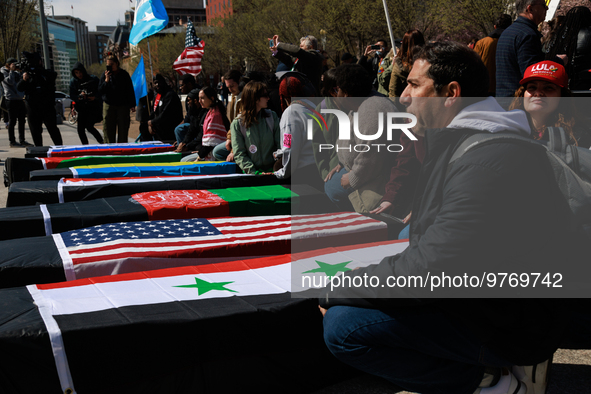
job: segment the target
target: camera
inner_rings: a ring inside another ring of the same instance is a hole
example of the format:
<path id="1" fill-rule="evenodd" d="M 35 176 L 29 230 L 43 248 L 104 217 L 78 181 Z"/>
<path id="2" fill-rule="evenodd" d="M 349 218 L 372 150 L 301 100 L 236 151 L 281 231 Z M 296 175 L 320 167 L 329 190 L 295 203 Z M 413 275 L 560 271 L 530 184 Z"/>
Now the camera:
<path id="1" fill-rule="evenodd" d="M 80 83 L 80 87 L 78 90 L 78 101 L 82 102 L 88 100 L 88 97 L 92 97 L 95 96 L 98 89 L 98 84 L 94 81 L 88 81 L 81 84 Z"/>
<path id="2" fill-rule="evenodd" d="M 374 50 L 378 50 L 382 48 L 381 45 L 371 45 L 370 49 Z"/>
<path id="3" fill-rule="evenodd" d="M 112 72 L 112 67 L 111 65 L 107 65 L 106 68 L 107 72 Z"/>
<path id="4" fill-rule="evenodd" d="M 35 74 L 39 68 L 39 64 L 40 56 L 36 53 L 23 52 L 21 59 L 18 63 L 15 63 L 15 67 L 20 70 L 24 73 L 28 73 L 32 75 L 36 75 Z"/>

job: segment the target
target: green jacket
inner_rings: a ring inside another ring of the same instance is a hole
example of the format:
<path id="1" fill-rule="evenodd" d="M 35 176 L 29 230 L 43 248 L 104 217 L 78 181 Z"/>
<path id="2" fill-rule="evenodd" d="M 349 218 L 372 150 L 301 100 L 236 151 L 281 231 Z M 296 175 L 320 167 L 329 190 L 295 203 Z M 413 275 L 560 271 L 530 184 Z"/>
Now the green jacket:
<path id="1" fill-rule="evenodd" d="M 262 111 L 258 114 L 256 123 L 247 128 L 245 137 L 241 131 L 240 123 L 242 120 L 240 116 L 234 119 L 230 125 L 232 146 L 235 161 L 242 170 L 247 174 L 255 173 L 257 171 L 272 172 L 274 161 L 273 152 L 281 148 L 280 143 L 280 134 L 279 119 L 275 112 L 268 110 L 264 110 L 272 116 L 274 125 L 273 130 L 269 130 L 268 124 L 266 120 L 262 115 Z"/>
<path id="2" fill-rule="evenodd" d="M 320 144 L 328 144 L 336 146 L 339 130 L 338 119 L 334 116 L 329 116 L 323 115 L 328 127 L 328 131 L 323 125 L 322 129 L 316 122 L 313 122 L 313 150 L 315 161 L 320 175 L 323 181 L 331 170 L 338 165 L 339 161 L 337 154 L 336 149 L 329 150 L 325 149 L 320 153 Z M 324 102 L 326 105 L 321 104 L 317 106 L 316 110 L 320 113 L 321 109 L 339 109 L 335 104 L 334 99 L 330 98 L 326 98 Z"/>
<path id="3" fill-rule="evenodd" d="M 378 87 L 377 91 L 383 94 L 388 98 L 391 77 L 392 71 L 392 63 L 389 58 L 385 57 L 383 61 L 384 63 L 384 71 L 378 74 L 377 75 Z"/>

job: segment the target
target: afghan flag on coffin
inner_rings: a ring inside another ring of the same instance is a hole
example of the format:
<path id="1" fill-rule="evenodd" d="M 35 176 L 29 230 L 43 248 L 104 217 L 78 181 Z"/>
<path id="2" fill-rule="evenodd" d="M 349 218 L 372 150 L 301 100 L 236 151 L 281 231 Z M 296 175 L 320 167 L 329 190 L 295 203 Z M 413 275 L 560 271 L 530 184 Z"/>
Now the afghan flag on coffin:
<path id="1" fill-rule="evenodd" d="M 91 200 L 119 196 L 127 196 L 135 193 L 166 190 L 187 190 L 220 189 L 232 187 L 248 187 L 280 184 L 284 181 L 277 178 L 273 175 L 233 174 L 226 175 L 205 175 L 142 177 L 87 179 L 67 179 L 43 181 L 16 182 L 10 185 L 6 205 L 8 207 L 23 206 Z"/>
<path id="2" fill-rule="evenodd" d="M 277 216 L 241 217 L 237 218 L 169 220 L 146 222 L 128 222 L 96 226 L 49 236 L 0 241 L 0 287 L 12 287 L 34 283 L 43 283 L 166 268 L 228 261 L 248 256 L 255 257 L 290 253 L 293 246 L 297 250 L 309 250 L 330 246 L 349 245 L 363 242 L 387 240 L 387 225 L 383 222 L 369 218 L 357 213 L 348 212 L 334 214 Z"/>
<path id="3" fill-rule="evenodd" d="M 171 152 L 175 149 L 172 145 L 156 141 L 149 141 L 151 142 L 130 143 L 103 144 L 93 145 L 67 146 L 27 147 L 26 153 L 26 157 L 68 157 L 91 156 L 118 155 L 152 154 L 162 152 Z"/>
<path id="4" fill-rule="evenodd" d="M 0 392 L 46 393 L 71 390 L 78 393 L 142 392 L 139 387 L 153 392 L 189 392 L 270 392 L 259 379 L 236 380 L 236 375 L 258 361 L 263 354 L 275 354 L 283 371 L 294 352 L 302 352 L 309 357 L 311 349 L 322 348 L 322 319 L 318 312 L 316 299 L 291 298 L 292 283 L 301 281 L 291 275 L 295 266 L 298 272 L 318 271 L 319 261 L 334 266 L 337 272 L 377 263 L 385 257 L 399 253 L 408 245 L 404 242 L 395 241 L 321 250 L 301 255 L 289 255 L 78 280 L 69 282 L 0 290 L 0 347 L 3 351 L 0 361 Z M 188 378 L 181 373 L 188 369 L 198 372 Z M 335 275 L 327 270 L 313 275 Z M 220 373 L 228 383 L 219 383 Z M 247 385 L 256 381 L 258 390 Z M 239 382 L 240 387 L 232 386 L 231 380 Z M 35 378 L 31 379 L 29 371 L 35 371 Z M 209 368 L 213 373 L 198 373 Z M 236 366 L 236 358 L 244 364 Z M 287 388 L 278 392 L 294 392 Z M 302 379 L 301 374 L 294 384 Z"/>
<path id="5" fill-rule="evenodd" d="M 49 235 L 108 223 L 155 220 L 222 217 L 231 216 L 257 216 L 324 213 L 331 212 L 331 204 L 325 194 L 307 185 L 293 185 L 288 188 L 280 185 L 204 190 L 175 190 L 139 193 L 133 195 L 86 201 L 22 207 L 0 208 L 0 240 Z"/>
<path id="6" fill-rule="evenodd" d="M 55 169 L 30 171 L 30 181 L 49 180 L 58 180 L 62 178 L 114 178 L 137 177 L 170 176 L 203 175 L 233 174 L 238 172 L 239 168 L 236 163 L 230 162 L 213 162 L 202 161 L 198 162 L 147 163 L 106 164 L 87 166 L 73 167 L 62 169 Z"/>

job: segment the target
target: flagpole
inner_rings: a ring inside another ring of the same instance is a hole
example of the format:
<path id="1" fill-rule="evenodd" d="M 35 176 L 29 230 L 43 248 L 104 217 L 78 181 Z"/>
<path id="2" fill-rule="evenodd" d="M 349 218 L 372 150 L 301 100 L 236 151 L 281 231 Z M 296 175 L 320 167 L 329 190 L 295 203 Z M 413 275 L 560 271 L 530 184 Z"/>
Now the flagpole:
<path id="1" fill-rule="evenodd" d="M 386 0 L 383 0 L 384 9 L 387 23 L 387 25 L 392 46 L 394 55 L 398 54 L 397 53 L 397 49 L 396 47 L 392 29 L 388 8 Z"/>
<path id="2" fill-rule="evenodd" d="M 151 72 L 151 78 L 155 77 L 154 76 L 152 65 L 152 61 L 151 57 L 150 46 L 149 38 L 147 38 L 147 43 L 149 55 L 150 68 Z"/>

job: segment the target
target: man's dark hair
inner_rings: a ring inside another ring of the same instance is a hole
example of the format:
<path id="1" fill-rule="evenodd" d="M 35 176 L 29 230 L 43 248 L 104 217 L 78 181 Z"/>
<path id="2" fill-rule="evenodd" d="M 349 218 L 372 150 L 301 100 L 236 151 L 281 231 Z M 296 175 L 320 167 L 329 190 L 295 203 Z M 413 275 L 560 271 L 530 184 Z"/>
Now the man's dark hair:
<path id="1" fill-rule="evenodd" d="M 505 29 L 511 25 L 512 23 L 512 19 L 510 15 L 506 14 L 502 14 L 495 20 L 494 25 L 495 25 L 497 29 Z"/>
<path id="2" fill-rule="evenodd" d="M 541 1 L 539 0 L 517 0 L 515 4 L 515 9 L 518 15 L 519 14 L 524 13 L 529 5 L 531 5 L 536 1 Z"/>
<path id="3" fill-rule="evenodd" d="M 342 64 L 336 68 L 336 85 L 349 96 L 352 97 L 366 97 L 371 93 L 372 87 L 372 81 L 367 71 L 363 66 L 356 64 Z"/>
<path id="4" fill-rule="evenodd" d="M 444 86 L 454 81 L 460 84 L 462 97 L 488 97 L 489 78 L 487 69 L 478 54 L 468 47 L 459 43 L 451 41 L 441 41 L 427 44 L 420 49 L 414 58 L 414 62 L 420 59 L 425 61 L 431 64 L 426 75 L 434 81 L 434 88 L 438 94 Z"/>
<path id="5" fill-rule="evenodd" d="M 224 75 L 224 79 L 227 80 L 233 80 L 234 82 L 239 83 L 242 75 L 241 74 L 238 70 L 230 70 Z"/>
<path id="6" fill-rule="evenodd" d="M 178 78 L 183 81 L 185 84 L 189 84 L 193 86 L 196 86 L 196 81 L 193 75 L 189 74 L 184 74 Z"/>
<path id="7" fill-rule="evenodd" d="M 386 48 L 387 46 L 388 48 L 388 41 L 382 38 L 380 38 L 375 41 L 377 42 L 384 42 Z"/>

